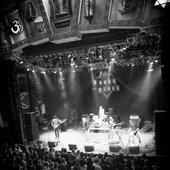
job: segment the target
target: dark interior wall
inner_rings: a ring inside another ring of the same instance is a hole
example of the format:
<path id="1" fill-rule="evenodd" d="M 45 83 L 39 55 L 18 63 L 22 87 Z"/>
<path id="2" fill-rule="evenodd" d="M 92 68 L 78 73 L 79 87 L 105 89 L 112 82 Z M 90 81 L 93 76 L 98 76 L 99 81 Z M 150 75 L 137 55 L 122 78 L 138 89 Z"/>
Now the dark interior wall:
<path id="1" fill-rule="evenodd" d="M 2 137 L 0 137 L 0 142 L 3 143 L 10 140 L 9 130 L 8 125 L 9 127 L 8 117 L 9 107 L 5 107 L 8 105 L 9 105 L 9 99 L 8 101 L 9 95 L 7 92 L 8 90 L 8 83 L 7 85 L 8 79 L 8 78 L 6 74 L 7 72 L 6 68 L 7 64 L 6 66 L 6 61 L 2 59 L 0 59 L 0 75 L 1 79 L 0 90 L 0 97 L 1 95 L 0 104 L 0 109 L 2 120 L 2 124 L 0 128 L 1 129 L 0 131 L 0 135 L 4 136 Z"/>
<path id="2" fill-rule="evenodd" d="M 0 94 L 1 98 L 0 103 L 0 109 L 3 120 L 5 123 L 6 124 L 4 128 L 5 128 L 8 133 L 5 134 L 6 141 L 4 142 L 10 142 L 23 143 L 24 141 L 24 133 L 21 111 L 20 100 L 19 93 L 19 89 L 17 79 L 16 68 L 14 62 L 12 61 L 1 59 L 0 60 L 0 71 L 1 81 L 2 79 L 0 86 Z M 2 139 L 5 137 L 3 136 L 0 138 Z"/>

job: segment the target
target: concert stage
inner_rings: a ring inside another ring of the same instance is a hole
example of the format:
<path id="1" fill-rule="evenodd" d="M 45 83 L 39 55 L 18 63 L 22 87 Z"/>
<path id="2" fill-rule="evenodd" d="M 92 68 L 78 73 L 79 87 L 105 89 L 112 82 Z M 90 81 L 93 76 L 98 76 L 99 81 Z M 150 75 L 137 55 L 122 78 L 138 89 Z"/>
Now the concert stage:
<path id="1" fill-rule="evenodd" d="M 117 154 L 121 153 L 126 154 L 141 155 L 144 153 L 148 154 L 146 155 L 154 156 L 155 154 L 155 132 L 151 131 L 152 132 L 141 132 L 139 131 L 140 138 L 142 143 L 140 144 L 136 138 L 134 144 L 128 144 L 129 135 L 127 130 L 126 128 L 120 129 L 113 131 L 113 136 L 110 140 L 109 136 L 109 132 L 108 130 L 98 129 L 93 129 L 89 131 L 88 135 L 83 129 L 80 125 L 80 127 L 71 127 L 69 128 L 65 131 L 61 131 L 60 134 L 60 138 L 59 143 L 56 138 L 55 140 L 55 135 L 53 130 L 44 129 L 40 132 L 38 140 L 43 142 L 44 144 L 48 144 L 48 142 L 55 143 L 56 143 L 55 149 L 57 150 L 61 150 L 61 148 L 67 148 L 68 152 L 70 150 L 69 145 L 73 146 L 72 147 L 76 146 L 78 150 L 82 151 L 83 152 L 93 153 L 97 154 L 100 153 L 104 154 L 106 152 L 109 154 Z"/>

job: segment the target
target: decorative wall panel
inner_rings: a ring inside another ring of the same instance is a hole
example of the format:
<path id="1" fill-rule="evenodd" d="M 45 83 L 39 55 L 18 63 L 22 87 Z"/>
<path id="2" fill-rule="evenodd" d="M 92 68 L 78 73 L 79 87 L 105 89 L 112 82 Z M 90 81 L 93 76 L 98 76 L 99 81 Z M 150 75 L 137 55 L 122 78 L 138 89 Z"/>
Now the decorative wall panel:
<path id="1" fill-rule="evenodd" d="M 30 43 L 35 45 L 43 42 L 49 41 L 49 35 L 53 34 L 52 33 L 52 32 L 48 18 L 45 10 L 43 2 L 40 0 L 28 0 L 20 4 L 21 11 L 21 15 L 24 22 L 25 26 L 27 30 L 29 44 Z"/>
<path id="2" fill-rule="evenodd" d="M 155 31 L 154 27 L 156 26 L 160 26 L 163 22 L 164 18 L 165 20 L 164 9 L 160 6 L 162 5 L 158 6 L 154 6 L 154 2 L 152 1 L 145 1 L 145 7 L 143 11 L 142 21 L 141 28 L 144 29 L 149 29 L 147 28 L 151 29 L 149 30 L 154 29 L 154 31 Z"/>
<path id="3" fill-rule="evenodd" d="M 108 16 L 109 24 L 109 28 L 114 28 L 118 29 L 127 28 L 135 28 L 135 29 L 140 27 L 141 23 L 142 12 L 143 10 L 144 0 L 121 0 L 119 1 L 111 0 L 110 3 L 109 18 Z"/>
<path id="4" fill-rule="evenodd" d="M 98 32 L 96 33 L 103 32 L 109 32 L 108 27 L 108 16 L 109 10 L 110 0 L 102 1 L 104 0 L 80 0 L 80 8 L 78 24 L 79 24 L 79 31 L 82 33 L 93 33 Z"/>
<path id="5" fill-rule="evenodd" d="M 51 24 L 54 32 L 54 36 L 51 36 L 50 39 L 53 42 L 57 44 L 66 42 L 79 40 L 81 39 L 81 35 L 78 31 L 78 22 L 77 24 L 78 18 L 78 12 L 80 0 L 70 0 L 72 1 L 66 0 L 62 0 L 64 1 L 58 0 L 59 1 L 54 0 L 49 2 L 52 7 L 50 8 L 51 10 Z M 60 4 L 60 7 L 57 7 L 57 4 Z"/>
<path id="6" fill-rule="evenodd" d="M 12 49 L 21 48 L 27 45 L 27 40 L 26 33 L 24 29 L 23 23 L 20 17 L 18 9 L 14 6 L 13 6 L 9 9 L 8 10 L 4 15 L 5 15 L 4 20 L 5 18 L 5 25 L 7 29 L 7 32 L 9 40 L 10 45 Z"/>

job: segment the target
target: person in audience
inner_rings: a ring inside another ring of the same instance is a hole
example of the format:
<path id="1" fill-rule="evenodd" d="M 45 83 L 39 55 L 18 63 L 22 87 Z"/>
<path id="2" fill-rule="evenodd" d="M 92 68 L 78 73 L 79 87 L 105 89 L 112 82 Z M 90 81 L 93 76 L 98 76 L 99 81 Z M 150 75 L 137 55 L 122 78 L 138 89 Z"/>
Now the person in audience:
<path id="1" fill-rule="evenodd" d="M 92 168 L 90 169 L 95 170 L 102 170 L 102 169 L 99 163 L 99 158 L 96 156 L 93 160 Z"/>
<path id="2" fill-rule="evenodd" d="M 79 151 L 71 152 L 67 152 L 67 148 L 61 148 L 61 150 L 55 152 L 55 156 L 50 154 L 55 151 L 52 149 L 47 149 L 39 150 L 37 146 L 21 146 L 14 144 L 16 145 L 6 145 L 0 153 L 0 169 L 5 170 L 9 170 L 7 169 L 14 170 L 154 170 L 165 169 L 160 167 L 158 163 L 155 159 L 149 157 L 144 154 L 141 156 L 133 156 L 125 155 L 121 153 L 118 155 L 113 154 L 109 155 L 107 152 L 103 154 L 85 153 Z"/>

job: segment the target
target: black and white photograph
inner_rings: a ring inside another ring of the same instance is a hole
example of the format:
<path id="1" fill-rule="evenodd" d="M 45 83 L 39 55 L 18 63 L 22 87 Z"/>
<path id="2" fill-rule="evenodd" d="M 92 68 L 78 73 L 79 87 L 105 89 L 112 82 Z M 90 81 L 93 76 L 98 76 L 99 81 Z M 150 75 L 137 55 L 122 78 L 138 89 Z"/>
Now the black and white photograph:
<path id="1" fill-rule="evenodd" d="M 20 1 L 10 0 L 3 0 L 0 9 L 0 74 L 1 78 L 0 91 L 0 170 L 7 170 L 165 170 L 169 165 L 170 144 L 169 139 L 170 134 L 169 85 L 169 64 L 170 18 L 170 0 L 105 0 L 24 0 Z"/>

